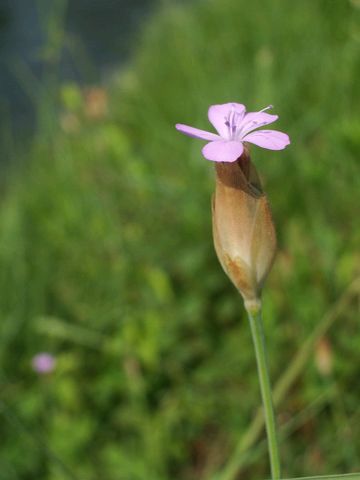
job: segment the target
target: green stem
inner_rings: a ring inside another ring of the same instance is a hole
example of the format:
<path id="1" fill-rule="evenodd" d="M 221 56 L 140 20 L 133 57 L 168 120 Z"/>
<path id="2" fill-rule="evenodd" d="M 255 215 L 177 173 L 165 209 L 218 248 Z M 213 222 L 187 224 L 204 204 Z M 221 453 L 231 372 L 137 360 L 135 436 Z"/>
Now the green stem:
<path id="1" fill-rule="evenodd" d="M 329 475 L 319 476 L 303 477 L 299 477 L 287 480 L 360 480 L 360 473 L 353 473 L 351 474 L 345 474 Z"/>
<path id="2" fill-rule="evenodd" d="M 272 401 L 271 385 L 269 376 L 262 321 L 261 308 L 248 309 L 247 311 L 250 323 L 253 341 L 255 349 L 260 386 L 264 412 L 271 469 L 272 479 L 276 480 L 280 479 L 280 466 L 278 446 L 276 430 L 276 425 Z"/>
<path id="3" fill-rule="evenodd" d="M 338 300 L 334 303 L 326 314 L 322 318 L 315 329 L 305 341 L 301 345 L 299 349 L 275 385 L 273 391 L 273 402 L 275 406 L 281 403 L 302 371 L 312 354 L 316 343 L 332 326 L 347 309 L 350 301 L 360 292 L 360 277 L 358 276 L 349 284 Z M 246 452 L 253 446 L 261 434 L 264 424 L 263 409 L 259 408 L 251 424 L 239 441 L 231 457 L 226 464 L 221 472 L 212 480 L 234 480 L 244 466 L 247 465 L 248 456 Z"/>

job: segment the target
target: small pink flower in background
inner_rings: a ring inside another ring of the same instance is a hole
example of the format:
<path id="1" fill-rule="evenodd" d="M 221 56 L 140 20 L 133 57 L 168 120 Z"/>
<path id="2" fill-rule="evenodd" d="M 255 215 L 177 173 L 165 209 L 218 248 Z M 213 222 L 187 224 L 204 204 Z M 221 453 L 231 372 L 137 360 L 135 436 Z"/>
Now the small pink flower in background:
<path id="1" fill-rule="evenodd" d="M 56 363 L 55 357 L 52 355 L 48 353 L 43 352 L 34 356 L 32 360 L 32 364 L 33 370 L 40 374 L 45 374 L 50 373 L 54 370 Z"/>
<path id="2" fill-rule="evenodd" d="M 247 112 L 244 104 L 234 103 L 223 104 L 210 106 L 208 113 L 209 120 L 218 132 L 218 134 L 212 133 L 182 124 L 176 124 L 176 129 L 189 136 L 200 139 L 210 141 L 202 149 L 203 156 L 208 160 L 219 162 L 235 162 L 242 154 L 244 149 L 243 142 L 249 142 L 266 149 L 275 150 L 281 150 L 291 143 L 287 134 L 276 130 L 255 130 L 259 128 L 274 122 L 278 119 L 278 115 L 272 115 L 264 112 L 273 106 L 269 106 L 258 112 Z"/>

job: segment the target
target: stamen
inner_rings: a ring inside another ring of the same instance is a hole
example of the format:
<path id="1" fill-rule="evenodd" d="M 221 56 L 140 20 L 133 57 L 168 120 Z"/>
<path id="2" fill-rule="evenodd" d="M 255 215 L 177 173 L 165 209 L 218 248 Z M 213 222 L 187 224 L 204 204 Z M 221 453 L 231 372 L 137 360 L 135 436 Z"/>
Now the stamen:
<path id="1" fill-rule="evenodd" d="M 263 112 L 270 109 L 274 108 L 273 105 L 270 105 L 266 107 L 259 111 L 260 112 L 258 113 Z"/>

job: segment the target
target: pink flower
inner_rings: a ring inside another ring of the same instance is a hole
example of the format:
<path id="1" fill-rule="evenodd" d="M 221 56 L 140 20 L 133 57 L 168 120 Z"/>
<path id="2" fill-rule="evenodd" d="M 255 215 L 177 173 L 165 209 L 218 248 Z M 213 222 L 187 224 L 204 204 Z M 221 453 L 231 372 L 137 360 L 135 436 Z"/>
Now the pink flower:
<path id="1" fill-rule="evenodd" d="M 176 124 L 176 129 L 189 136 L 200 139 L 210 141 L 202 149 L 203 156 L 208 160 L 219 162 L 234 162 L 242 155 L 244 148 L 243 143 L 248 142 L 270 150 L 281 150 L 291 143 L 287 134 L 276 130 L 255 130 L 259 128 L 274 122 L 278 119 L 278 115 L 272 115 L 264 112 L 272 107 L 271 105 L 258 112 L 250 112 L 246 113 L 246 109 L 243 104 L 235 103 L 218 104 L 209 107 L 208 114 L 209 120 L 218 132 L 218 134 L 212 133 L 182 124 Z"/>
<path id="2" fill-rule="evenodd" d="M 43 352 L 38 354 L 34 356 L 32 360 L 32 364 L 33 370 L 40 374 L 45 374 L 50 373 L 54 370 L 56 362 L 54 356 L 48 353 Z"/>

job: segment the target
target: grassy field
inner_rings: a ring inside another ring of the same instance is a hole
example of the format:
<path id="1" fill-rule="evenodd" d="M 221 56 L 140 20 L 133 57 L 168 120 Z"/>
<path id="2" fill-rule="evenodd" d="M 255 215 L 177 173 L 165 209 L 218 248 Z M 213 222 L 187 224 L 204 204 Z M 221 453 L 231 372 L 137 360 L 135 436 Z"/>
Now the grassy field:
<path id="1" fill-rule="evenodd" d="M 276 395 L 284 477 L 360 472 L 359 345 L 360 208 L 359 151 L 360 3 L 356 0 L 210 0 L 175 6 L 166 1 L 144 28 L 128 67 L 99 89 L 87 91 L 73 84 L 61 85 L 54 94 L 56 110 L 39 108 L 39 126 L 30 147 L 20 155 L 22 167 L 11 175 L 2 197 L 0 217 L 0 480 L 224 480 L 269 478 L 269 469 L 261 419 L 248 431 L 261 403 L 250 333 L 241 300 L 219 266 L 211 242 L 210 198 L 214 187 L 213 165 L 201 158 L 201 142 L 180 136 L 173 126 L 178 122 L 209 129 L 206 114 L 209 104 L 237 101 L 256 111 L 272 103 L 280 117 L 275 127 L 290 134 L 292 145 L 282 153 L 253 148 L 252 157 L 262 177 L 272 207 L 279 239 L 279 252 L 264 293 L 264 314 L 272 377 L 277 386 Z M 32 357 L 43 350 L 55 355 L 57 368 L 50 375 L 37 375 L 31 368 Z"/>

